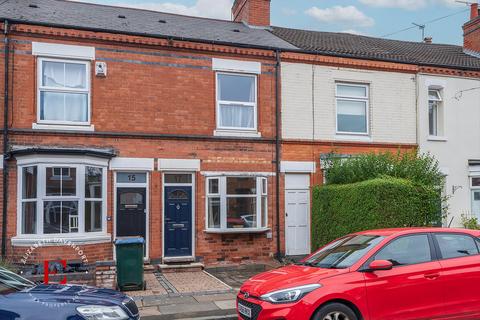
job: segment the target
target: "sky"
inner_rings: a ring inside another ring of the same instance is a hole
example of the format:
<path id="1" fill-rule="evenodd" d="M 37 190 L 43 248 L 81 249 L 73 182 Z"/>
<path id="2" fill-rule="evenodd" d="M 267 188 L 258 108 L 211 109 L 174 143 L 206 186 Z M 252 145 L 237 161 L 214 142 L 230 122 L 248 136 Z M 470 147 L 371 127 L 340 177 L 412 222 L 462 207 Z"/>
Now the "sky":
<path id="1" fill-rule="evenodd" d="M 423 32 L 413 24 L 425 25 L 425 36 L 433 37 L 433 43 L 444 43 L 461 45 L 463 43 L 462 26 L 469 18 L 469 8 L 466 4 L 458 3 L 454 0 L 345 0 L 341 1 L 325 0 L 272 0 L 272 25 L 322 31 L 346 32 L 370 36 L 412 41 L 421 41 Z M 230 10 L 233 0 L 77 0 L 84 2 L 92 2 L 102 4 L 135 7 L 166 12 L 230 20 L 231 16 Z M 397 31 L 411 28 L 402 32 Z"/>

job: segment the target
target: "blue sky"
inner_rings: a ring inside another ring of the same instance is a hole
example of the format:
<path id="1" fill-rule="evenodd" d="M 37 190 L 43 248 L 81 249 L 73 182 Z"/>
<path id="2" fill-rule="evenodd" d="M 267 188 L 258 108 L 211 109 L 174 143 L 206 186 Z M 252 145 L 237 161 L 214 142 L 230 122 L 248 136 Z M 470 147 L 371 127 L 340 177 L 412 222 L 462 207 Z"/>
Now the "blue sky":
<path id="1" fill-rule="evenodd" d="M 348 32 L 380 37 L 412 26 L 413 22 L 421 24 L 449 15 L 453 16 L 426 24 L 425 36 L 432 36 L 435 43 L 462 44 L 462 25 L 469 19 L 469 10 L 466 5 L 457 3 L 453 0 L 345 0 L 341 1 L 325 0 L 272 0 L 272 25 L 324 31 L 333 31 Z M 216 18 L 229 19 L 232 0 L 77 0 L 106 4 L 146 8 L 147 9 Z M 388 37 L 394 39 L 417 41 L 421 41 L 421 32 L 417 27 Z"/>

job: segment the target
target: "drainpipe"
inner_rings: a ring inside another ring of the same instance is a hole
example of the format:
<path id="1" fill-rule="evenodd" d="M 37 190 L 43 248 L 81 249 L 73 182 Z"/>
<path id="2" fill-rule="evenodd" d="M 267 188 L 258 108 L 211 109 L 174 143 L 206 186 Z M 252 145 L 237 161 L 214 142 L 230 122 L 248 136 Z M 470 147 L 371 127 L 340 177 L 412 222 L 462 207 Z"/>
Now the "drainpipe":
<path id="1" fill-rule="evenodd" d="M 281 107 L 281 101 L 280 97 L 281 91 L 281 51 L 276 49 L 276 75 L 275 79 L 276 83 L 276 109 L 275 124 L 276 128 L 275 147 L 276 186 L 276 218 L 277 248 L 276 259 L 281 262 L 282 256 L 281 252 L 280 227 L 280 166 L 281 154 L 280 156 L 281 148 L 281 131 L 280 127 Z"/>
<path id="2" fill-rule="evenodd" d="M 9 94 L 9 54 L 10 56 L 9 43 L 8 32 L 9 24 L 6 19 L 4 22 L 4 55 L 5 53 L 4 62 L 4 117 L 3 140 L 3 189 L 2 234 L 1 241 L 2 239 L 1 254 L 2 258 L 6 257 L 7 224 L 8 188 L 8 142 L 8 116 Z"/>

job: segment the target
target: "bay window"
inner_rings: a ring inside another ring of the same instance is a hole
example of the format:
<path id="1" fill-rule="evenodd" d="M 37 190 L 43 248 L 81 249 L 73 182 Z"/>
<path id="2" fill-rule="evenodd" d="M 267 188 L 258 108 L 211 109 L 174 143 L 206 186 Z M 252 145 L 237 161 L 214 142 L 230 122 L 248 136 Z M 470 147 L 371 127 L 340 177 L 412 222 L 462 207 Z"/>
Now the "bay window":
<path id="1" fill-rule="evenodd" d="M 244 130 L 257 131 L 257 76 L 253 75 L 222 73 L 218 72 L 216 76 L 217 78 L 217 128 L 227 130 Z"/>
<path id="2" fill-rule="evenodd" d="M 344 134 L 369 134 L 368 125 L 369 101 L 369 89 L 368 85 L 343 83 L 336 83 L 337 125 L 337 133 Z"/>
<path id="3" fill-rule="evenodd" d="M 38 58 L 38 122 L 46 124 L 87 125 L 90 123 L 90 62 L 84 61 L 56 59 Z"/>
<path id="4" fill-rule="evenodd" d="M 263 229 L 267 227 L 268 206 L 267 183 L 267 178 L 263 177 L 221 176 L 223 177 L 212 177 L 207 179 L 207 230 L 248 230 Z"/>
<path id="5" fill-rule="evenodd" d="M 19 206 L 19 235 L 77 235 L 106 232 L 105 218 L 106 204 L 105 200 L 106 192 L 106 167 L 95 165 L 63 163 L 39 163 L 19 167 Z"/>

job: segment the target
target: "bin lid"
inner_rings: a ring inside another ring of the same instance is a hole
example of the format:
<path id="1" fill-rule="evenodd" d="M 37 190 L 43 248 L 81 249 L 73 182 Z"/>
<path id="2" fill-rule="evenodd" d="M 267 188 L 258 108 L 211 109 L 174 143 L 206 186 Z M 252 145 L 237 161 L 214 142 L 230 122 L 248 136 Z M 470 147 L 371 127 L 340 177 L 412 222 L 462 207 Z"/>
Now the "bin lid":
<path id="1" fill-rule="evenodd" d="M 114 241 L 115 245 L 135 244 L 144 244 L 145 241 L 143 237 L 125 237 L 121 238 L 118 238 Z"/>

